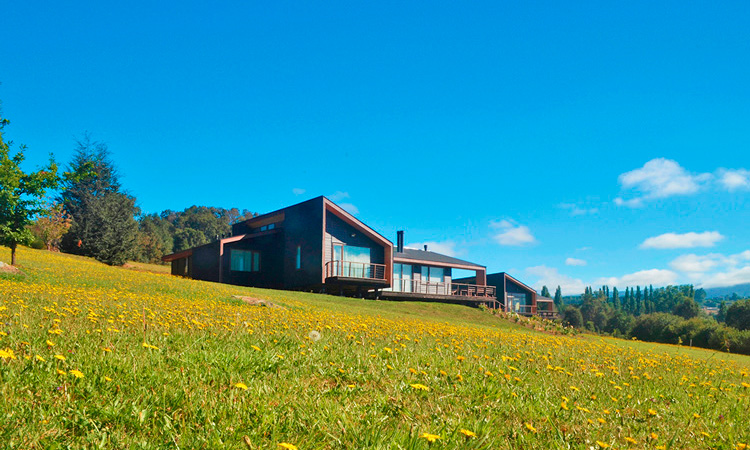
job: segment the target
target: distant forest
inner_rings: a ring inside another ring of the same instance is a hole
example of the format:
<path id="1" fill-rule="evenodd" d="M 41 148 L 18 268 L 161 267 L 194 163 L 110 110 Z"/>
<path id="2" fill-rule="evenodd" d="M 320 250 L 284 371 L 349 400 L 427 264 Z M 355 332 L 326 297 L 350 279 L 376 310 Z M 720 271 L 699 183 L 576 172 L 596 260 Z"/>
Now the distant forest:
<path id="1" fill-rule="evenodd" d="M 35 216 L 24 228 L 15 233 L 23 238 L 17 242 L 26 242 L 33 247 L 88 256 L 111 265 L 121 265 L 130 260 L 160 264 L 163 256 L 208 243 L 231 234 L 231 224 L 259 215 L 247 209 L 200 206 L 191 206 L 181 211 L 166 210 L 159 213 L 143 214 L 137 204 L 137 200 L 120 184 L 119 175 L 110 157 L 106 144 L 92 140 L 88 134 L 77 142 L 74 155 L 62 174 L 57 174 L 56 164 L 41 173 L 54 180 L 48 184 L 55 187 L 54 193 L 27 213 Z"/>
<path id="2" fill-rule="evenodd" d="M 691 284 L 656 288 L 652 286 L 642 287 L 626 287 L 624 292 L 605 286 L 595 290 L 587 286 L 583 295 L 574 297 L 562 297 L 559 286 L 555 294 L 555 303 L 562 322 L 568 326 L 617 337 L 634 338 L 645 341 L 687 345 L 746 354 L 750 354 L 750 299 L 741 299 L 734 293 L 731 299 L 719 301 L 717 308 L 709 315 L 701 306 L 714 306 L 716 301 L 707 299 L 707 290 L 695 289 Z M 545 286 L 541 292 L 549 292 Z"/>
<path id="3" fill-rule="evenodd" d="M 231 225 L 258 215 L 258 213 L 235 208 L 229 209 L 201 206 L 192 206 L 182 211 L 165 210 L 158 214 L 143 215 L 138 218 L 140 238 L 140 244 L 135 256 L 136 261 L 157 263 L 161 261 L 161 257 L 165 255 L 178 252 L 208 243 L 231 234 Z"/>

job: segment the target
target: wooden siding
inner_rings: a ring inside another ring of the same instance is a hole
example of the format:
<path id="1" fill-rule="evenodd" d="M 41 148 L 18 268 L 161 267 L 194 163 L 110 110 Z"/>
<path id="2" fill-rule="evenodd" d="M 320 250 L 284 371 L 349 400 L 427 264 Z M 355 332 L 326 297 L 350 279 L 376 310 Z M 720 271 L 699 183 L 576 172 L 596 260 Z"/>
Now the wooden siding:
<path id="1" fill-rule="evenodd" d="M 324 235 L 324 262 L 327 263 L 333 260 L 332 249 L 334 243 L 360 247 L 369 248 L 371 257 L 371 263 L 381 264 L 385 264 L 385 250 L 382 245 L 378 243 L 342 220 L 330 212 L 326 212 L 326 227 Z"/>

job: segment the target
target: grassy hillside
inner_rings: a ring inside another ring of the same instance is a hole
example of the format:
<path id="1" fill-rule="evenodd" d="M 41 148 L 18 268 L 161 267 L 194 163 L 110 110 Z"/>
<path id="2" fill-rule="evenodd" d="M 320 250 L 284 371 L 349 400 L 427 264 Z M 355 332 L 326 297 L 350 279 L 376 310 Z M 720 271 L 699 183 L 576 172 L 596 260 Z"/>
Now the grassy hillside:
<path id="1" fill-rule="evenodd" d="M 139 266 L 137 270 L 107 267 L 87 259 L 21 248 L 18 255 L 23 275 L 0 275 L 0 412 L 3 416 L 0 440 L 6 448 L 283 448 L 423 448 L 740 448 L 750 440 L 746 414 L 750 407 L 750 358 L 707 351 L 586 336 L 573 338 L 537 333 L 473 309 L 451 305 L 377 302 L 302 293 L 245 288 L 180 279 Z M 233 296 L 238 295 L 268 300 L 281 307 L 250 306 Z"/>

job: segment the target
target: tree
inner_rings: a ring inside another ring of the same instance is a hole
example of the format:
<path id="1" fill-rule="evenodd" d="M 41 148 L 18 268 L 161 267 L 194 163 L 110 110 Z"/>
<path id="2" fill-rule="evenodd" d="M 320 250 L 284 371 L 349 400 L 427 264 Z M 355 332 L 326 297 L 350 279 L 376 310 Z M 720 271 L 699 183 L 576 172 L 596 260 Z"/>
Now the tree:
<path id="1" fill-rule="evenodd" d="M 726 325 L 741 330 L 750 330 L 750 299 L 743 300 L 738 300 L 728 307 L 726 314 Z"/>
<path id="2" fill-rule="evenodd" d="M 613 287 L 612 292 L 612 301 L 613 307 L 616 311 L 620 311 L 621 310 L 621 306 L 619 294 L 617 287 Z"/>
<path id="3" fill-rule="evenodd" d="M 558 311 L 562 311 L 562 309 L 564 305 L 561 290 L 561 286 L 560 288 L 559 284 L 555 292 L 554 300 L 554 304 L 557 308 Z"/>
<path id="4" fill-rule="evenodd" d="M 722 300 L 720 304 L 716 319 L 719 322 L 725 322 L 728 309 L 728 308 L 727 304 L 725 300 Z"/>
<path id="5" fill-rule="evenodd" d="M 551 297 L 551 295 L 546 285 L 545 284 L 542 288 L 541 292 L 541 296 L 546 297 Z"/>
<path id="6" fill-rule="evenodd" d="M 576 328 L 582 328 L 584 323 L 582 315 L 580 310 L 574 306 L 570 305 L 566 305 L 564 309 L 563 314 L 563 322 L 567 325 L 572 326 Z"/>
<path id="7" fill-rule="evenodd" d="M 67 232 L 71 225 L 71 220 L 65 212 L 61 203 L 50 203 L 41 213 L 37 214 L 36 220 L 31 226 L 31 230 L 34 235 L 45 244 L 46 250 L 51 251 L 58 250 L 60 243 L 61 237 Z"/>
<path id="8" fill-rule="evenodd" d="M 707 295 L 706 291 L 702 288 L 698 288 L 700 289 L 695 290 L 694 297 L 695 301 L 701 304 L 705 302 Z"/>
<path id="9" fill-rule="evenodd" d="M 700 314 L 700 307 L 697 302 L 690 298 L 685 297 L 682 301 L 675 306 L 673 310 L 673 314 L 681 317 L 685 319 L 690 319 L 696 317 Z"/>
<path id="10" fill-rule="evenodd" d="M 162 256 L 172 253 L 174 241 L 171 230 L 171 225 L 156 214 L 152 214 L 141 217 L 139 224 L 139 240 L 137 260 L 145 262 L 157 263 L 161 261 Z"/>
<path id="11" fill-rule="evenodd" d="M 63 183 L 63 189 L 60 199 L 72 218 L 72 226 L 62 239 L 62 247 L 64 251 L 93 257 L 107 264 L 118 265 L 135 256 L 138 226 L 134 216 L 138 213 L 133 197 L 121 192 L 116 169 L 110 159 L 106 144 L 90 140 L 90 135 L 85 135 L 83 139 L 77 142 L 76 153 L 69 167 L 69 171 Z"/>
<path id="12" fill-rule="evenodd" d="M 9 121 L 0 116 L 0 243 L 9 246 L 11 250 L 11 265 L 16 265 L 16 250 L 18 245 L 28 244 L 33 240 L 33 236 L 28 227 L 33 216 L 43 211 L 43 196 L 48 189 L 54 189 L 58 184 L 57 166 L 51 156 L 49 165 L 35 172 L 25 173 L 20 167 L 25 158 L 24 153 L 27 147 L 21 146 L 17 152 L 11 156 L 10 151 L 11 142 L 4 143 L 2 131 Z"/>

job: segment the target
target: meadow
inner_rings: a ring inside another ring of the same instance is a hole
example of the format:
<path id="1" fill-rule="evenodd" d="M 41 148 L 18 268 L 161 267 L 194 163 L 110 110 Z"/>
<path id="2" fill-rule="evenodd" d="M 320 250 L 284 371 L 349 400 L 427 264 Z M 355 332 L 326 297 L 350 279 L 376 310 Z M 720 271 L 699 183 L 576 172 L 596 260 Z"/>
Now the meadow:
<path id="1" fill-rule="evenodd" d="M 144 265 L 115 269 L 85 258 L 20 248 L 18 264 L 24 275 L 0 274 L 0 448 L 172 448 L 335 449 L 368 448 L 401 449 L 456 448 L 466 449 L 555 448 L 745 449 L 750 441 L 750 357 L 680 347 L 587 336 L 566 336 L 527 329 L 480 310 L 450 305 L 370 301 L 303 293 L 244 288 L 177 278 Z M 251 306 L 234 296 L 268 300 L 279 307 Z"/>

